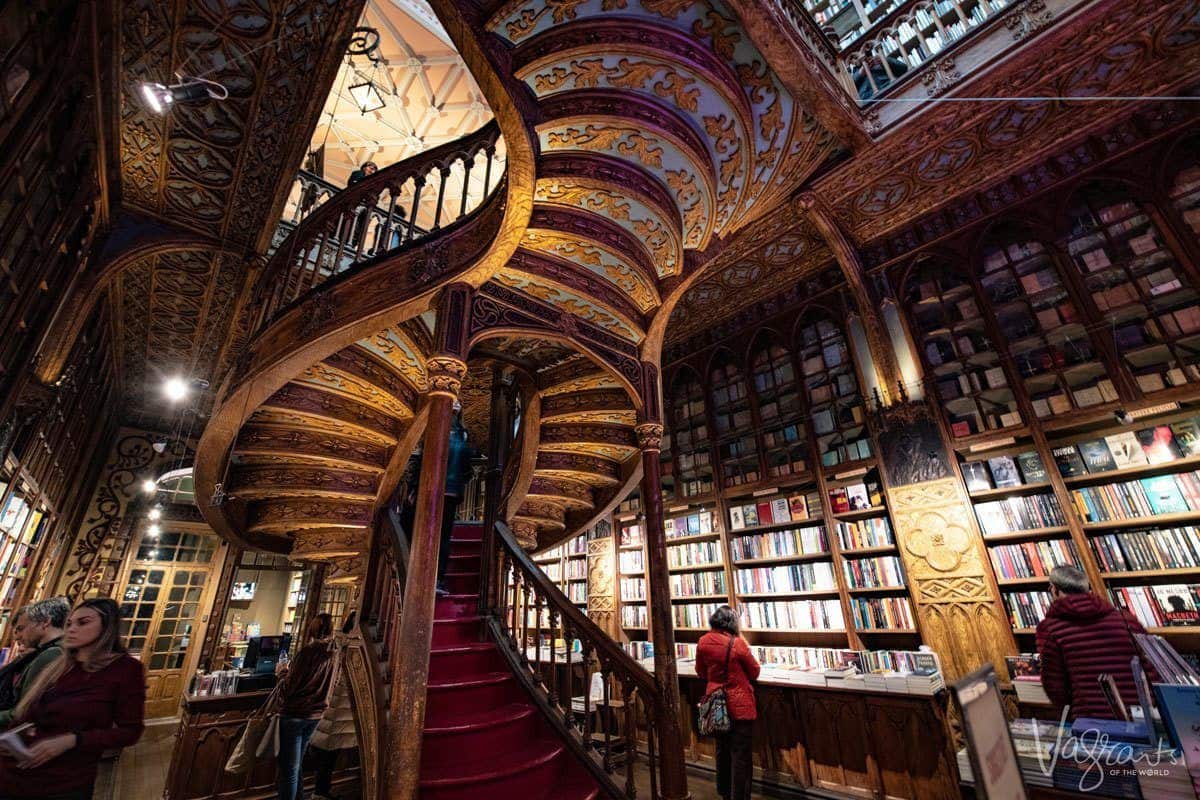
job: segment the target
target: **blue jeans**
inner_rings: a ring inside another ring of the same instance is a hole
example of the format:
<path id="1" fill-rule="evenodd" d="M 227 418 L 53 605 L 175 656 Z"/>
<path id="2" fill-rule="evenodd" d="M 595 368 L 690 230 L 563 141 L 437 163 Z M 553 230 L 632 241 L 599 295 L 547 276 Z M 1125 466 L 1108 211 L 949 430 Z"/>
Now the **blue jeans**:
<path id="1" fill-rule="evenodd" d="M 279 748 L 277 768 L 277 786 L 279 800 L 302 800 L 303 794 L 301 771 L 303 757 L 319 721 L 318 719 L 304 719 L 282 716 L 279 720 Z"/>

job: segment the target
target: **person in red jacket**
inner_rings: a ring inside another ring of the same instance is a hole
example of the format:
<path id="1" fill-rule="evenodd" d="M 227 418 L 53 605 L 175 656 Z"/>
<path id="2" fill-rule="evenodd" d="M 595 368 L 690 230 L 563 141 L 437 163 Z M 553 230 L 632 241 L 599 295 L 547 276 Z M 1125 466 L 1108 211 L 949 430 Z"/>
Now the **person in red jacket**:
<path id="1" fill-rule="evenodd" d="M 731 721 L 731 731 L 717 736 L 717 791 L 724 800 L 749 800 L 753 775 L 752 744 L 754 721 L 757 717 L 755 692 L 751 683 L 760 675 L 760 666 L 745 640 L 740 637 L 737 615 L 728 605 L 722 605 L 710 616 L 710 631 L 701 637 L 697 647 L 696 670 L 698 675 L 706 680 L 706 694 L 724 687 Z"/>
<path id="2" fill-rule="evenodd" d="M 1132 634 L 1146 632 L 1138 620 L 1126 610 L 1116 608 L 1090 591 L 1086 574 L 1073 566 L 1059 566 L 1052 570 L 1049 577 L 1052 601 L 1045 618 L 1037 625 L 1036 640 L 1042 663 L 1042 682 L 1048 696 L 1055 705 L 1068 708 L 1070 717 L 1113 718 L 1113 713 L 1096 679 L 1106 672 L 1114 677 L 1122 698 L 1127 705 L 1139 703 L 1130 662 L 1139 652 Z"/>
<path id="3" fill-rule="evenodd" d="M 42 671 L 15 708 L 14 720 L 33 725 L 22 734 L 31 752 L 19 758 L 7 753 L 0 755 L 0 800 L 35 798 L 42 800 L 91 800 L 99 760 L 105 751 L 134 745 L 142 735 L 145 698 L 145 676 L 141 663 L 127 654 L 119 636 L 120 608 L 109 597 L 82 601 L 69 615 L 62 640 L 63 656 Z"/>

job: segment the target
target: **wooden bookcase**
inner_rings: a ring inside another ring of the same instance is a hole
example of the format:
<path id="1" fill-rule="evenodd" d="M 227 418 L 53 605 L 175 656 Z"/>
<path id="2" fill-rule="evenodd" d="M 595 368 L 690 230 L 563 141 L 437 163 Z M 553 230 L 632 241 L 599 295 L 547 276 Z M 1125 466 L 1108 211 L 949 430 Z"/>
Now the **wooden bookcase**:
<path id="1" fill-rule="evenodd" d="M 576 606 L 586 613 L 587 609 L 588 550 L 587 545 L 587 536 L 585 532 L 558 546 L 534 555 L 532 560 Z"/>

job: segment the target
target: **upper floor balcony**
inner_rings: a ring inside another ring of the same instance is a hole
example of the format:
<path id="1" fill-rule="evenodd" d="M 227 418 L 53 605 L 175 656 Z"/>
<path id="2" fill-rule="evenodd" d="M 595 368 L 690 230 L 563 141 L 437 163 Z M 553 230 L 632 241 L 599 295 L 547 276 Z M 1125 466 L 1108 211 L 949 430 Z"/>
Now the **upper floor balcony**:
<path id="1" fill-rule="evenodd" d="M 780 0 L 801 37 L 823 53 L 822 60 L 867 115 L 868 129 L 874 134 L 920 111 L 928 102 L 1003 59 L 1035 35 L 1088 4 L 1091 0 Z"/>

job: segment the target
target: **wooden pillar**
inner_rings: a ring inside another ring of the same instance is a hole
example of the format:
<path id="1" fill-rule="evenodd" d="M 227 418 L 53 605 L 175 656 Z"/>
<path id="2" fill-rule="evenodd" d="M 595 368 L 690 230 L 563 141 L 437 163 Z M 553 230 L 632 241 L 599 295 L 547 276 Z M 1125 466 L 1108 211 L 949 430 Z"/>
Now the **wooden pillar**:
<path id="1" fill-rule="evenodd" d="M 663 430 L 659 399 L 658 370 L 654 365 L 643 362 L 643 404 L 635 430 L 643 468 L 640 489 L 644 513 L 644 531 L 649 589 L 649 625 L 654 646 L 655 676 L 659 691 L 660 706 L 657 710 L 657 728 L 659 740 L 662 797 L 666 800 L 685 800 L 689 798 L 680 717 L 680 692 L 677 672 L 662 499 L 660 453 Z"/>
<path id="2" fill-rule="evenodd" d="M 793 198 L 793 207 L 808 218 L 830 247 L 842 271 L 861 317 L 874 364 L 877 380 L 885 406 L 895 401 L 902 379 L 889 338 L 881 320 L 877 302 L 869 288 L 867 275 L 856 248 L 842 230 L 827 208 L 812 191 L 803 191 Z"/>
<path id="3" fill-rule="evenodd" d="M 403 593 L 404 605 L 401 617 L 395 670 L 392 679 L 387 776 L 387 797 L 391 800 L 415 800 L 417 795 L 431 643 L 436 599 L 436 577 L 443 515 L 449 441 L 453 411 L 467 368 L 464 358 L 471 287 L 457 283 L 446 289 L 439 304 L 434 356 L 426 361 L 429 386 L 428 412 L 406 584 Z"/>
<path id="4" fill-rule="evenodd" d="M 512 410 L 510 378 L 503 367 L 497 363 L 492 370 L 491 410 L 484 494 L 483 566 L 480 605 L 483 615 L 493 616 L 497 615 L 498 597 L 497 587 L 504 576 L 498 576 L 496 572 L 498 561 L 496 549 L 495 525 L 499 519 L 503 476 L 511 435 Z"/>

